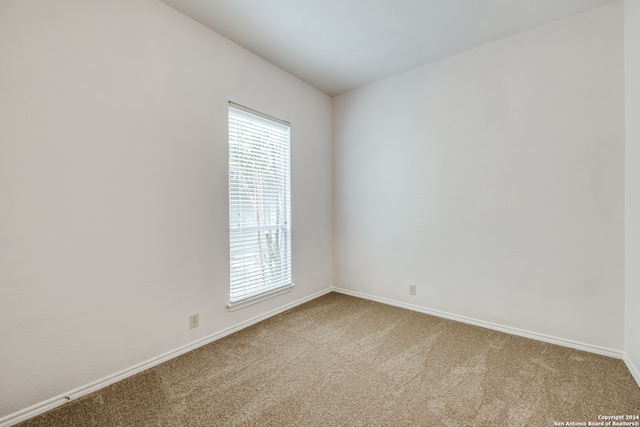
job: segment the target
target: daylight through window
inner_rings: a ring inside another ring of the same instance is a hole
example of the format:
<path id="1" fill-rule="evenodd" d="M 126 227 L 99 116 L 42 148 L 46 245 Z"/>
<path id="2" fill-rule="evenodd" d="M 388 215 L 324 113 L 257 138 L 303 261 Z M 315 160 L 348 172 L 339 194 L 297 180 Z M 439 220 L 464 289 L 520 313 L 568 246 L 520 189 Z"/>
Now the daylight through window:
<path id="1" fill-rule="evenodd" d="M 290 124 L 229 102 L 229 181 L 230 255 L 230 309 L 237 303 L 276 293 L 291 287 L 290 198 Z"/>

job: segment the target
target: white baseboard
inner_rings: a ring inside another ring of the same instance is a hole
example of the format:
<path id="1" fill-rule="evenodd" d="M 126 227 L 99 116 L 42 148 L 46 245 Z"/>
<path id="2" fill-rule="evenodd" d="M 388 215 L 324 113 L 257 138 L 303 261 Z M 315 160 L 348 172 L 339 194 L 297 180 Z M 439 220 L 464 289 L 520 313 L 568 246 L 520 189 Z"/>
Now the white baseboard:
<path id="1" fill-rule="evenodd" d="M 168 352 L 116 373 L 86 385 L 77 388 L 24 409 L 0 418 L 0 427 L 9 427 L 50 410 L 70 401 L 98 390 L 139 373 L 159 364 L 174 358 L 205 345 L 290 309 L 331 292 L 331 287 L 283 306 L 251 319 Z"/>
<path id="2" fill-rule="evenodd" d="M 640 371 L 636 365 L 635 367 L 635 365 L 626 352 L 624 352 L 623 356 L 623 360 L 628 369 L 638 385 L 640 388 Z"/>
<path id="3" fill-rule="evenodd" d="M 616 358 L 623 360 L 637 383 L 640 387 L 640 372 L 625 352 L 537 333 L 462 316 L 362 293 L 336 287 L 332 287 L 316 293 L 278 308 L 229 328 L 163 354 L 99 380 L 0 418 L 0 427 L 9 427 L 50 410 L 65 403 L 98 390 L 200 347 L 215 341 L 240 330 L 333 291 L 344 294 L 435 316 L 527 338 Z"/>
<path id="4" fill-rule="evenodd" d="M 623 351 L 616 350 L 547 335 L 498 324 L 427 308 L 384 298 L 340 288 L 334 287 L 331 289 L 336 292 L 373 301 L 431 315 L 481 327 L 506 333 L 527 338 L 576 349 L 619 359 L 623 359 Z"/>

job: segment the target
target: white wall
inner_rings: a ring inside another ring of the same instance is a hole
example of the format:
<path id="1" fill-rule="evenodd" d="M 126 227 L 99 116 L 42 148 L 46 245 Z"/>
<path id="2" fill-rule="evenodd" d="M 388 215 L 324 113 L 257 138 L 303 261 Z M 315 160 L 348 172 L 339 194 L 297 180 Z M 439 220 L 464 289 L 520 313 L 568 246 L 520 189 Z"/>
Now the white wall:
<path id="1" fill-rule="evenodd" d="M 625 351 L 636 379 L 640 384 L 640 0 L 625 0 L 625 58 L 626 142 L 626 287 Z"/>
<path id="2" fill-rule="evenodd" d="M 616 2 L 391 78 L 334 98 L 334 274 L 337 287 L 483 321 L 619 351 L 623 350 L 624 290 L 624 135 L 623 4 Z M 417 284 L 417 296 L 408 296 L 409 283 Z"/>
<path id="3" fill-rule="evenodd" d="M 155 0 L 67 0 L 45 1 L 0 0 L 0 417 L 84 385 L 328 288 L 332 284 L 331 99 L 327 96 Z M 293 247 L 295 291 L 230 314 L 225 306 L 228 299 L 227 104 L 228 99 L 292 122 Z M 188 315 L 199 311 L 201 327 L 189 330 Z"/>

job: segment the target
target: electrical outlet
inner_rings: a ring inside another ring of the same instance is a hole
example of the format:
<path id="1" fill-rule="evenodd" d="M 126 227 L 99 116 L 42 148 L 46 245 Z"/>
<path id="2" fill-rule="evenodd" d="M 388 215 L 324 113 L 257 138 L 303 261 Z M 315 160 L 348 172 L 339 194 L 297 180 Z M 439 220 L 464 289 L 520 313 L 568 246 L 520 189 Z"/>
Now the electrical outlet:
<path id="1" fill-rule="evenodd" d="M 194 328 L 199 326 L 199 313 L 195 313 L 195 314 L 190 315 L 190 328 Z"/>
<path id="2" fill-rule="evenodd" d="M 409 285 L 409 294 L 412 295 L 416 295 L 416 285 Z"/>

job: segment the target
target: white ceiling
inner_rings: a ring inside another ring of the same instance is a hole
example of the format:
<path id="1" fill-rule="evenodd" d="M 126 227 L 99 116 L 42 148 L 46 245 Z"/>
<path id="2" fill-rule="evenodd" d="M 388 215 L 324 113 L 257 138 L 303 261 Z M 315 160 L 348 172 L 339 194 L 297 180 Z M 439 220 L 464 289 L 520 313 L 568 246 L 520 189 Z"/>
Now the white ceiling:
<path id="1" fill-rule="evenodd" d="M 616 0 L 162 0 L 162 1 L 265 59 L 330 95 L 335 95 L 411 69 L 482 45 Z"/>

